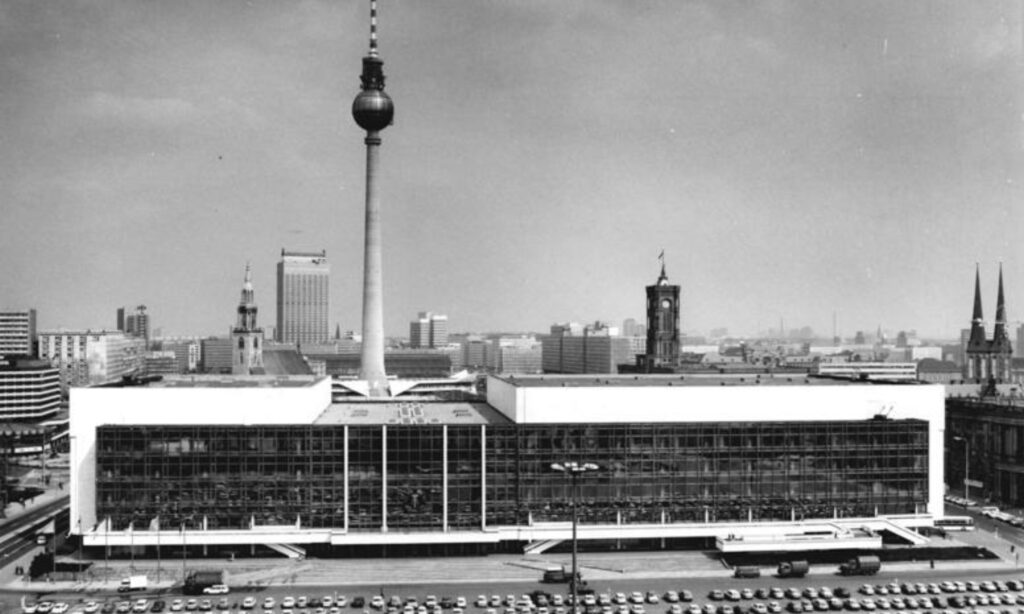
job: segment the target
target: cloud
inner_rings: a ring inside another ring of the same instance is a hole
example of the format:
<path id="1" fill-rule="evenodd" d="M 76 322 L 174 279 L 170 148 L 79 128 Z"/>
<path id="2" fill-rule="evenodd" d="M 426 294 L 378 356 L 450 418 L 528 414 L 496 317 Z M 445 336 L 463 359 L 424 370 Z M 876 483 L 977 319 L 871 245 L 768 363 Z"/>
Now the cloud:
<path id="1" fill-rule="evenodd" d="M 94 92 L 84 102 L 81 108 L 82 113 L 88 117 L 98 120 L 110 120 L 126 123 L 141 123 L 156 126 L 178 126 L 197 120 L 203 114 L 192 102 L 178 98 L 152 98 L 121 96 L 106 92 Z"/>

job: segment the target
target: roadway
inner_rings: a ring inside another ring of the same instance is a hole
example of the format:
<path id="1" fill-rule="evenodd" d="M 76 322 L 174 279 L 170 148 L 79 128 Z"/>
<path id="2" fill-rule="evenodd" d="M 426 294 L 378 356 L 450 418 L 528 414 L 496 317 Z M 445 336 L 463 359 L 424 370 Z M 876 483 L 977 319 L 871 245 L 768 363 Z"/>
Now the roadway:
<path id="1" fill-rule="evenodd" d="M 53 538 L 62 531 L 67 531 L 68 525 L 68 507 L 69 497 L 65 496 L 29 510 L 0 525 L 0 569 L 12 564 L 37 546 L 37 538 L 50 522 L 56 519 L 56 534 L 48 539 L 48 543 L 52 543 Z"/>

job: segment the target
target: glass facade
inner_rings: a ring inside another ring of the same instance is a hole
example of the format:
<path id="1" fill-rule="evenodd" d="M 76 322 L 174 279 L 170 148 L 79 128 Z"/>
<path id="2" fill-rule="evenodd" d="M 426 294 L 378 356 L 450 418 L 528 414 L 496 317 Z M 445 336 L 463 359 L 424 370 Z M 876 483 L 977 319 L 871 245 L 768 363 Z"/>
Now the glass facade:
<path id="1" fill-rule="evenodd" d="M 358 531 L 433 531 L 452 530 L 570 520 L 571 481 L 550 464 L 572 460 L 599 464 L 601 469 L 578 479 L 581 523 L 637 523 L 772 520 L 863 516 L 918 512 L 928 505 L 928 424 L 920 420 L 870 420 L 866 421 L 740 423 L 403 425 L 205 426 L 102 426 L 97 433 L 97 517 L 111 517 L 112 529 L 147 529 L 158 516 L 162 527 L 185 525 L 193 529 L 245 529 L 254 524 L 347 528 Z M 348 519 L 345 523 L 346 446 L 348 473 Z"/>

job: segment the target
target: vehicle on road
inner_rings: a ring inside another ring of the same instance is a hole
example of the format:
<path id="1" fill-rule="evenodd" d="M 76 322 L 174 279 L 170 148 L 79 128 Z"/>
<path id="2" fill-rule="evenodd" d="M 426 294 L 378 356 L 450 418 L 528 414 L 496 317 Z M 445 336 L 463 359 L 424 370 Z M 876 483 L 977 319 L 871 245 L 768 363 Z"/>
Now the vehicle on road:
<path id="1" fill-rule="evenodd" d="M 203 588 L 202 591 L 205 594 L 211 595 L 224 594 L 228 594 L 230 591 L 229 587 L 224 584 L 216 584 Z"/>
<path id="2" fill-rule="evenodd" d="M 839 573 L 844 576 L 857 575 L 874 575 L 881 569 L 880 559 L 874 555 L 863 555 L 861 556 L 853 557 L 839 566 Z"/>
<path id="3" fill-rule="evenodd" d="M 122 579 L 117 590 L 119 593 L 123 593 L 137 591 L 145 591 L 148 586 L 148 580 L 146 575 L 134 575 Z"/>

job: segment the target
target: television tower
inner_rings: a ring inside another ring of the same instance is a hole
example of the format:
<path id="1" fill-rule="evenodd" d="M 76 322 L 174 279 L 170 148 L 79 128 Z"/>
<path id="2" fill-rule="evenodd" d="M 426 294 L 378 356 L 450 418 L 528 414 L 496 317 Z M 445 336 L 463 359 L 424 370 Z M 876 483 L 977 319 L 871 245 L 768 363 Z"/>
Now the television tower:
<path id="1" fill-rule="evenodd" d="M 381 141 L 380 132 L 393 122 L 394 106 L 392 100 L 384 91 L 383 62 L 378 55 L 376 29 L 376 0 L 371 0 L 370 40 L 368 54 L 362 58 L 361 92 L 353 100 L 352 114 L 355 121 L 366 133 L 366 181 L 362 339 L 360 379 L 367 381 L 369 397 L 389 397 L 388 383 L 384 365 L 383 304 L 382 295 L 382 245 L 377 171 Z"/>

